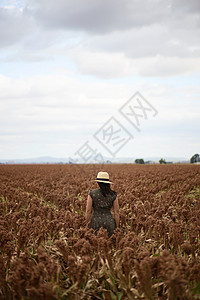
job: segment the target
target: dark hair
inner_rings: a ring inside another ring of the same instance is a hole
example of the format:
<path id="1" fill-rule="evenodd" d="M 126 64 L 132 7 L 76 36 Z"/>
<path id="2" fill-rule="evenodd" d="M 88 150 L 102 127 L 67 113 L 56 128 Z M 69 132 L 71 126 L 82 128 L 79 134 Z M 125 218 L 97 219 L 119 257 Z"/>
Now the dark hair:
<path id="1" fill-rule="evenodd" d="M 104 197 L 105 196 L 106 196 L 110 194 L 110 195 L 114 195 L 115 193 L 115 191 L 111 190 L 110 185 L 110 183 L 97 182 Z"/>

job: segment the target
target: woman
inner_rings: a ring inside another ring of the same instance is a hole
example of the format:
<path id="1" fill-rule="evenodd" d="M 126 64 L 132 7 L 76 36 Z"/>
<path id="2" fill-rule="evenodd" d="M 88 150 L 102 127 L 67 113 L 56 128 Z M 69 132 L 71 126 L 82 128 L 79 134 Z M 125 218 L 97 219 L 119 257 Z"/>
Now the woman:
<path id="1" fill-rule="evenodd" d="M 99 172 L 95 181 L 97 181 L 99 188 L 91 190 L 89 190 L 87 201 L 86 210 L 86 222 L 89 226 L 89 227 L 94 229 L 96 234 L 101 227 L 107 229 L 109 238 L 113 233 L 115 228 L 119 226 L 119 205 L 116 192 L 110 189 L 110 184 L 113 184 L 109 180 L 109 176 L 107 172 Z M 111 213 L 111 207 L 114 211 L 114 219 Z"/>

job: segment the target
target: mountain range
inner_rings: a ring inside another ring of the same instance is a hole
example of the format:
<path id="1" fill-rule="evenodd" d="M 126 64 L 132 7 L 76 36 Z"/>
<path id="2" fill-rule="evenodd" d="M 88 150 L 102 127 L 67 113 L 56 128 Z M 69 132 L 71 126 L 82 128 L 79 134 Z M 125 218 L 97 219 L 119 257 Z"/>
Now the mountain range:
<path id="1" fill-rule="evenodd" d="M 43 157 L 15 159 L 0 159 L 0 163 L 3 164 L 44 164 L 48 163 L 52 164 L 56 163 L 57 164 L 61 163 L 65 164 L 72 163 L 85 163 L 84 160 L 78 159 L 78 161 L 76 157 L 73 158 L 69 157 L 63 158 L 59 158 L 48 156 L 43 156 Z M 134 162 L 136 158 L 134 157 L 115 157 L 117 158 L 109 157 L 105 157 L 104 155 L 104 163 L 134 163 Z M 166 162 L 170 162 L 174 163 L 177 162 L 188 163 L 189 159 L 185 157 L 163 157 L 166 161 Z M 145 162 L 153 163 L 158 163 L 158 162 L 161 158 L 161 157 L 143 157 L 143 158 Z M 91 160 L 87 162 L 90 163 L 98 163 L 97 161 Z"/>

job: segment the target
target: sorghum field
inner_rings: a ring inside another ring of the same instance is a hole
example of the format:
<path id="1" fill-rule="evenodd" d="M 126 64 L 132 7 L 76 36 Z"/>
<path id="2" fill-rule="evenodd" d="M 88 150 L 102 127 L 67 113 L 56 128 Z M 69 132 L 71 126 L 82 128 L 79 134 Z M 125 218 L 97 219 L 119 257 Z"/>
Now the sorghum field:
<path id="1" fill-rule="evenodd" d="M 111 164 L 102 166 L 98 165 L 0 165 L 0 299 L 9 299 L 132 299 L 199 299 L 200 293 L 200 165 L 153 165 Z M 117 192 L 120 206 L 120 226 L 109 240 L 105 230 L 100 230 L 96 237 L 91 229 L 86 228 L 85 215 L 86 202 L 89 189 L 98 188 L 97 182 L 93 181 L 99 171 L 107 171 L 114 184 L 110 187 Z"/>

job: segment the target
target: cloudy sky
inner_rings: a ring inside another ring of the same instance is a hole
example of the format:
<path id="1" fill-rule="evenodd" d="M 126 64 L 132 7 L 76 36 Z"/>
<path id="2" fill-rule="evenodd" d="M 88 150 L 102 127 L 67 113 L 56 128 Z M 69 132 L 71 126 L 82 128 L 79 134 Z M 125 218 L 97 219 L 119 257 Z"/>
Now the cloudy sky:
<path id="1" fill-rule="evenodd" d="M 87 152 L 94 150 L 104 156 L 126 157 L 173 156 L 190 158 L 194 154 L 200 152 L 200 139 L 199 135 L 200 117 L 200 0 L 194 0 L 67 0 L 0 0 L 0 159 L 12 159 L 45 156 L 78 158 Z M 132 114 L 122 114 L 122 108 L 130 110 L 132 104 Z M 133 96 L 138 92 L 139 98 Z"/>

